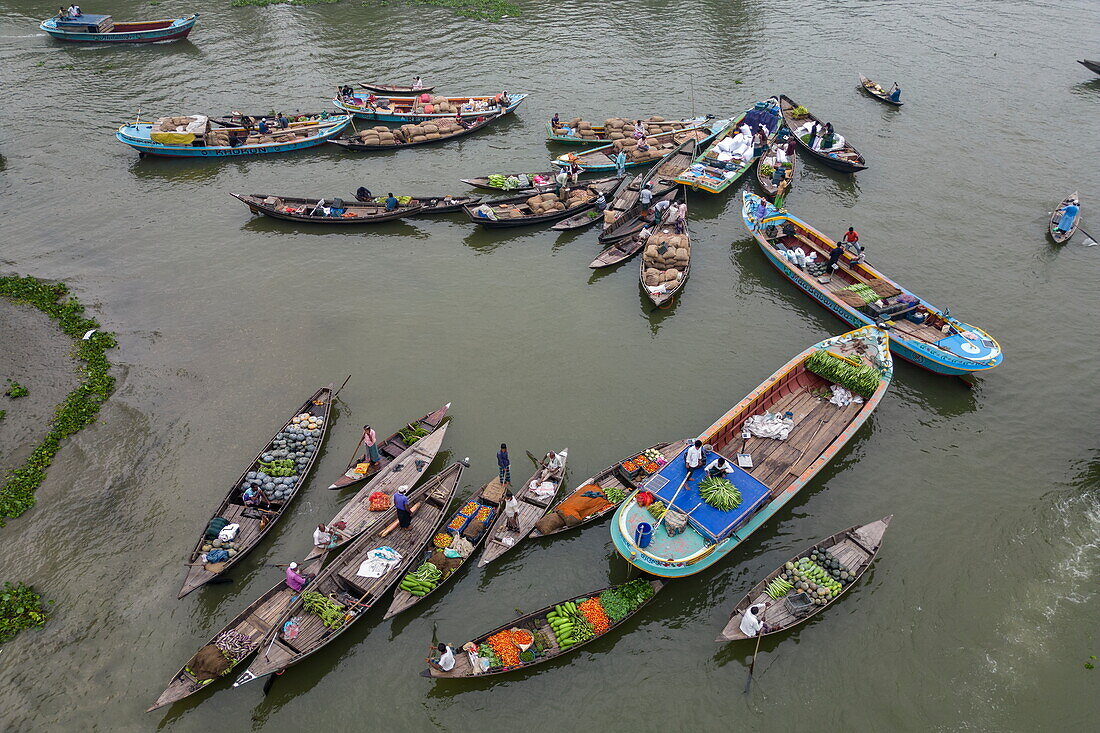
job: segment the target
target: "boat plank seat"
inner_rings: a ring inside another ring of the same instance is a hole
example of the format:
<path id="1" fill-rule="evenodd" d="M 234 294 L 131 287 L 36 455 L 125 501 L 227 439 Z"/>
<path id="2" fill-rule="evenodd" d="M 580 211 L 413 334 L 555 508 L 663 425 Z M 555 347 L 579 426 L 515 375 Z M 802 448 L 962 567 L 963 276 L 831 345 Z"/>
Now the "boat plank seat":
<path id="1" fill-rule="evenodd" d="M 248 547 L 258 541 L 260 533 L 260 520 L 243 516 L 243 512 L 248 508 L 241 504 L 230 504 L 225 512 L 221 515 L 231 523 L 239 524 L 238 534 L 234 541 L 240 548 Z M 274 509 L 278 511 L 281 507 Z"/>

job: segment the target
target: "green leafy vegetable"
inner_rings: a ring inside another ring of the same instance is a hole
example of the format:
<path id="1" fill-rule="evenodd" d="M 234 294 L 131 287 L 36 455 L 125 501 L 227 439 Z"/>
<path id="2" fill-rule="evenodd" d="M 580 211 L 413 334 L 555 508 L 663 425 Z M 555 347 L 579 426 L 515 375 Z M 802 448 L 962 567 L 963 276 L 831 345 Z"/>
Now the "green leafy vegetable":
<path id="1" fill-rule="evenodd" d="M 856 394 L 869 398 L 874 395 L 879 386 L 881 379 L 881 373 L 873 367 L 865 365 L 855 365 L 847 360 L 834 355 L 825 349 L 819 349 L 804 362 L 805 368 L 833 383 L 841 385 Z"/>
<path id="2" fill-rule="evenodd" d="M 699 493 L 706 503 L 722 511 L 730 511 L 742 503 L 742 497 L 740 491 L 727 479 L 719 477 L 707 477 L 699 483 Z"/>

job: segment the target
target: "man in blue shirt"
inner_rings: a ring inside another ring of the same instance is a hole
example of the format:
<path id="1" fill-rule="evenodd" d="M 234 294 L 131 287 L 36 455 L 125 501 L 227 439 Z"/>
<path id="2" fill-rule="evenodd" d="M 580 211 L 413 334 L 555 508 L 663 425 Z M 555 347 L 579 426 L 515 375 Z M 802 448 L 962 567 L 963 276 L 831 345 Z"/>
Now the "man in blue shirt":
<path id="1" fill-rule="evenodd" d="M 901 91 L 899 86 L 897 82 L 894 82 L 893 88 L 889 94 L 889 100 L 893 102 L 900 102 Z"/>
<path id="2" fill-rule="evenodd" d="M 388 193 L 387 198 L 385 203 L 385 207 L 387 211 L 394 211 L 398 207 L 399 203 L 397 198 L 392 193 Z"/>
<path id="3" fill-rule="evenodd" d="M 408 509 L 408 498 L 405 493 L 408 489 L 408 485 L 401 485 L 393 496 L 394 506 L 396 510 L 399 524 L 402 529 L 409 529 L 411 522 L 411 514 Z"/>
<path id="4" fill-rule="evenodd" d="M 507 450 L 506 444 L 502 443 L 497 456 L 500 483 L 505 486 L 510 486 L 510 461 Z"/>

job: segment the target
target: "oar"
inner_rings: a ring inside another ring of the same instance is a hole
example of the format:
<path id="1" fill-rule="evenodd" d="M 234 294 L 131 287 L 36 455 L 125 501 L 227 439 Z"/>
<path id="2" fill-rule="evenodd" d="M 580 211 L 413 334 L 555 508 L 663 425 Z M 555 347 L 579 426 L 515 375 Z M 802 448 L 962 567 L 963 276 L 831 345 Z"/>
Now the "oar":
<path id="1" fill-rule="evenodd" d="M 341 385 L 339 389 L 333 394 L 333 400 L 339 394 L 346 385 L 351 378 L 351 374 L 350 373 Z"/>
<path id="2" fill-rule="evenodd" d="M 660 527 L 662 522 L 667 513 L 672 510 L 674 502 L 682 488 L 687 484 L 691 474 L 689 470 L 689 472 L 679 486 L 671 499 L 670 499 L 665 511 L 658 520 L 657 524 L 654 526 L 653 531 Z"/>
<path id="3" fill-rule="evenodd" d="M 1078 226 L 1078 231 L 1085 235 L 1089 242 L 1086 242 L 1086 246 L 1096 246 L 1098 243 L 1096 239 L 1090 234 L 1082 228 L 1083 227 Z"/>
<path id="4" fill-rule="evenodd" d="M 763 633 L 763 627 L 757 633 L 757 641 L 752 659 L 748 676 L 743 692 L 743 694 L 747 694 L 749 692 L 753 679 L 753 673 L 758 652 L 759 651 L 760 643 Z M 748 611 L 746 608 L 746 614 Z"/>

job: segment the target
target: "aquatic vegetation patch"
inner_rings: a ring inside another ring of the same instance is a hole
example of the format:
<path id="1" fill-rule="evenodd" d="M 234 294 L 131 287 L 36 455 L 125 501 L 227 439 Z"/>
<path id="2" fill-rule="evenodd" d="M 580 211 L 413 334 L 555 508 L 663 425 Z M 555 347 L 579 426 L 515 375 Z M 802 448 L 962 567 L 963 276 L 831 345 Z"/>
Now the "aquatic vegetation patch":
<path id="1" fill-rule="evenodd" d="M 29 389 L 14 380 L 9 379 L 8 382 L 9 388 L 3 393 L 7 396 L 14 399 L 29 395 Z"/>
<path id="2" fill-rule="evenodd" d="M 48 432 L 22 466 L 11 471 L 0 484 L 0 526 L 4 525 L 4 519 L 17 517 L 35 504 L 34 493 L 45 478 L 47 469 L 60 446 L 60 442 L 94 421 L 103 401 L 113 392 L 115 384 L 105 352 L 118 345 L 113 334 L 99 331 L 99 323 L 84 315 L 84 306 L 74 297 L 70 296 L 68 287 L 62 283 L 48 283 L 33 277 L 0 276 L 0 296 L 32 305 L 59 322 L 60 329 L 76 341 L 75 357 L 84 363 L 80 370 L 82 381 L 56 408 Z"/>
<path id="3" fill-rule="evenodd" d="M 30 587 L 22 583 L 5 582 L 0 595 L 0 645 L 15 637 L 21 630 L 42 626 L 48 617 L 40 596 Z"/>
<path id="4" fill-rule="evenodd" d="M 417 4 L 448 8 L 460 16 L 496 22 L 506 17 L 515 17 L 522 14 L 519 7 L 504 0 L 409 0 Z"/>
<path id="5" fill-rule="evenodd" d="M 285 4 L 297 6 L 306 6 L 326 4 L 335 4 L 341 2 L 341 0 L 232 0 L 231 5 L 233 7 L 255 6 L 262 7 L 278 4 Z"/>

